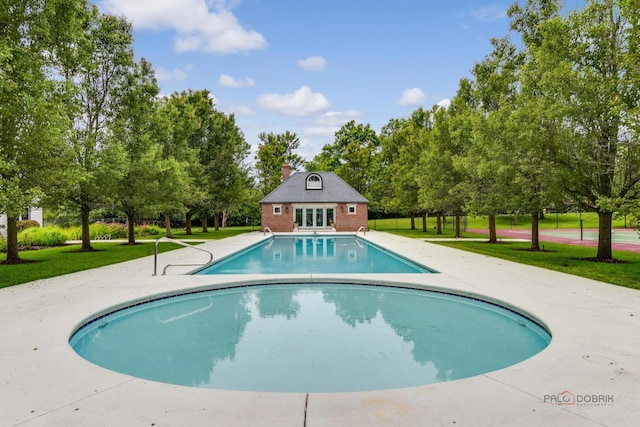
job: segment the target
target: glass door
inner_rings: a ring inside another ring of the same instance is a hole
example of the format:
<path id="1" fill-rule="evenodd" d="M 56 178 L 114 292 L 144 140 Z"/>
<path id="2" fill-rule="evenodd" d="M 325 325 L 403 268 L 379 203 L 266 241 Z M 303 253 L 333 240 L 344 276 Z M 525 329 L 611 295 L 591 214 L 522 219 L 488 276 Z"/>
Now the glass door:
<path id="1" fill-rule="evenodd" d="M 323 227 L 324 211 L 326 209 L 320 208 L 316 208 L 315 223 L 314 227 Z"/>
<path id="2" fill-rule="evenodd" d="M 295 223 L 304 228 L 330 228 L 335 221 L 335 207 L 300 206 L 302 207 L 295 207 L 295 215 L 294 219 Z"/>
<path id="3" fill-rule="evenodd" d="M 305 214 L 306 220 L 304 226 L 307 227 L 311 227 L 315 226 L 313 224 L 314 217 L 313 216 L 313 208 L 306 208 L 305 210 Z"/>

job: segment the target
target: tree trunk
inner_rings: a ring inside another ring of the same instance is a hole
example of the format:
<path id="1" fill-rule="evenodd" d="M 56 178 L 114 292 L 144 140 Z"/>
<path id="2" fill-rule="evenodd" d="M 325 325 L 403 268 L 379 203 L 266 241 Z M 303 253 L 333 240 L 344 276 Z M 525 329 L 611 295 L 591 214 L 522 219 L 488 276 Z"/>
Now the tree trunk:
<path id="1" fill-rule="evenodd" d="M 214 212 L 214 229 L 216 232 L 219 231 L 219 215 L 217 211 L 215 214 Z"/>
<path id="2" fill-rule="evenodd" d="M 422 232 L 425 233 L 427 232 L 427 218 L 428 214 L 427 212 L 423 212 L 422 215 Z"/>
<path id="3" fill-rule="evenodd" d="M 540 251 L 539 236 L 539 212 L 533 212 L 531 215 L 531 247 L 530 249 L 534 251 Z"/>
<path id="4" fill-rule="evenodd" d="M 129 213 L 128 215 L 127 213 L 128 229 L 128 244 L 132 245 L 136 245 L 135 236 L 135 216 L 133 213 Z"/>
<path id="5" fill-rule="evenodd" d="M 6 264 L 15 263 L 20 261 L 18 246 L 17 215 L 12 215 L 7 212 L 7 251 Z"/>
<path id="6" fill-rule="evenodd" d="M 172 238 L 171 227 L 170 218 L 170 214 L 168 213 L 164 213 L 165 227 L 166 233 L 165 231 L 165 236 L 168 238 Z"/>
<path id="7" fill-rule="evenodd" d="M 202 214 L 202 231 L 203 233 L 207 233 L 208 231 L 208 225 L 207 216 L 206 214 Z"/>
<path id="8" fill-rule="evenodd" d="M 442 214 L 443 213 L 439 212 L 437 214 L 437 228 L 436 233 L 437 235 L 441 235 L 442 233 Z"/>
<path id="9" fill-rule="evenodd" d="M 461 234 L 460 219 L 461 215 L 459 211 L 456 211 L 455 214 L 455 237 L 458 238 L 462 237 Z"/>
<path id="10" fill-rule="evenodd" d="M 489 215 L 489 243 L 497 243 L 496 221 L 496 218 L 495 213 L 493 213 Z"/>
<path id="11" fill-rule="evenodd" d="M 413 213 L 410 213 L 411 230 L 416 230 L 415 221 L 415 217 Z"/>
<path id="12" fill-rule="evenodd" d="M 598 246 L 596 258 L 599 260 L 612 260 L 612 240 L 611 236 L 612 226 L 612 213 L 599 211 L 598 214 L 599 223 Z"/>
<path id="13" fill-rule="evenodd" d="M 222 228 L 225 229 L 227 228 L 228 217 L 227 215 L 227 211 L 225 208 L 222 213 Z"/>
<path id="14" fill-rule="evenodd" d="M 186 235 L 192 235 L 192 217 L 193 213 L 190 211 L 189 210 L 186 214 L 186 220 L 185 229 Z"/>
<path id="15" fill-rule="evenodd" d="M 81 216 L 82 242 L 80 250 L 93 250 L 90 239 L 89 215 L 91 210 L 87 207 L 81 207 Z"/>

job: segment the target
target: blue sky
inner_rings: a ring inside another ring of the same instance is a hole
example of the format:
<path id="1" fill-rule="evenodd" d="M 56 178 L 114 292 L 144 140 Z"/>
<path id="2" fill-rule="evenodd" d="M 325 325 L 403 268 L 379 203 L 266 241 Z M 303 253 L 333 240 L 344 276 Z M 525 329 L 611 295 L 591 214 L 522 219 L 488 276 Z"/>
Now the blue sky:
<path id="1" fill-rule="evenodd" d="M 190 89 L 207 89 L 213 94 L 217 109 L 226 113 L 233 113 L 247 140 L 255 151 L 259 132 L 295 132 L 302 142 L 298 153 L 309 160 L 322 149 L 322 145 L 334 142 L 334 132 L 350 120 L 370 125 L 377 132 L 392 118 L 407 117 L 420 106 L 429 108 L 454 96 L 460 79 L 469 76 L 472 66 L 490 52 L 490 37 L 503 37 L 508 31 L 508 19 L 505 12 L 511 0 L 196 0 L 97 0 L 101 11 L 126 16 L 134 25 L 134 45 L 137 57 L 144 57 L 153 64 L 163 94 Z"/>

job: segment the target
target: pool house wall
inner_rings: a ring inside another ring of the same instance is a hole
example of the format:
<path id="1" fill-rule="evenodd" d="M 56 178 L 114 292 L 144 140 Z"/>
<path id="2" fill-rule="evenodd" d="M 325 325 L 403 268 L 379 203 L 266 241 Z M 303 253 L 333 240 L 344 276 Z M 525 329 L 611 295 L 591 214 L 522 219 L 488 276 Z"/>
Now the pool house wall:
<path id="1" fill-rule="evenodd" d="M 330 224 L 325 224 L 321 227 L 306 227 L 302 224 L 295 224 L 295 213 L 296 207 L 304 206 L 297 203 L 281 203 L 275 204 L 263 203 L 261 206 L 262 230 L 268 227 L 272 232 L 288 232 L 310 230 L 319 230 L 345 232 L 356 231 L 363 226 L 367 229 L 368 213 L 368 205 L 365 203 L 334 203 L 323 205 L 314 204 L 313 207 L 318 207 L 333 208 L 335 217 L 333 228 Z M 274 206 L 280 208 L 275 210 L 278 214 L 274 212 Z"/>

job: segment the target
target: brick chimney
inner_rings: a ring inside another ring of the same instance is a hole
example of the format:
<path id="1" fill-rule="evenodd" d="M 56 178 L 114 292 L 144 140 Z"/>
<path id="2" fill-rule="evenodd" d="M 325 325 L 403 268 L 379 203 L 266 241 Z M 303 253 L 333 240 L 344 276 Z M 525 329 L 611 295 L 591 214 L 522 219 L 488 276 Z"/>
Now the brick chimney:
<path id="1" fill-rule="evenodd" d="M 288 162 L 285 162 L 282 167 L 282 180 L 283 182 L 287 180 L 289 177 L 291 172 L 290 165 L 289 166 Z"/>

